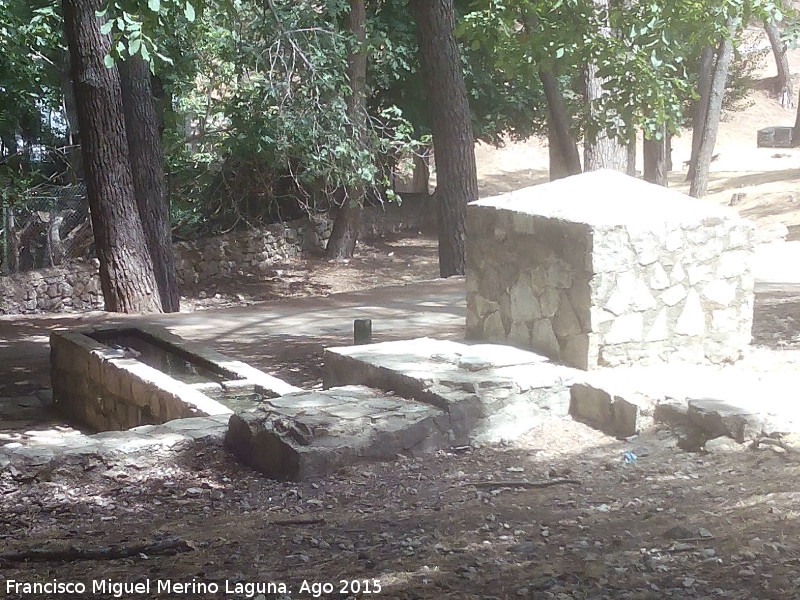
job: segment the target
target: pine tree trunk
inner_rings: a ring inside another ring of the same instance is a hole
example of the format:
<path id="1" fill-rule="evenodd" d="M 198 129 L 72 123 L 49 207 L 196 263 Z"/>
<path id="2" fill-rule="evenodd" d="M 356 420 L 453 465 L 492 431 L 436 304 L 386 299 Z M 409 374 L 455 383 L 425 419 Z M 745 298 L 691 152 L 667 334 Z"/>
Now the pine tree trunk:
<path id="1" fill-rule="evenodd" d="M 180 297 L 176 279 L 174 254 L 172 242 L 169 208 L 165 192 L 159 125 L 151 90 L 150 69 L 141 57 L 137 56 L 128 59 L 119 65 L 122 96 L 131 169 L 137 205 L 153 267 L 163 312 L 177 312 L 180 308 Z"/>
<path id="2" fill-rule="evenodd" d="M 697 99 L 693 104 L 692 127 L 692 150 L 687 173 L 686 181 L 693 180 L 699 150 L 708 108 L 714 62 L 714 52 L 710 46 L 705 46 L 701 52 L 698 68 Z"/>
<path id="3" fill-rule="evenodd" d="M 350 0 L 350 9 L 348 15 L 348 29 L 355 39 L 357 46 L 348 56 L 348 76 L 352 93 L 348 99 L 348 113 L 354 136 L 363 138 L 366 125 L 366 72 L 367 68 L 366 45 L 366 32 L 365 28 L 366 18 L 365 0 Z M 348 188 L 344 203 L 338 212 L 326 249 L 327 257 L 337 259 L 345 259 L 353 256 L 358 236 L 365 192 L 363 186 Z"/>
<path id="4" fill-rule="evenodd" d="M 726 26 L 730 35 L 721 41 L 719 46 L 710 89 L 708 107 L 706 111 L 706 117 L 698 150 L 696 166 L 690 187 L 690 195 L 694 197 L 703 197 L 707 191 L 709 171 L 720 120 L 722 106 L 733 49 L 731 39 L 734 33 L 734 23 L 732 19 L 728 19 Z"/>
<path id="5" fill-rule="evenodd" d="M 80 127 L 88 196 L 106 310 L 117 312 L 156 312 L 161 310 L 153 271 L 136 205 L 130 168 L 118 70 L 104 67 L 103 60 L 109 49 L 109 38 L 100 33 L 100 23 L 95 13 L 102 8 L 101 0 L 62 0 L 65 31 L 71 57 L 73 82 Z"/>
<path id="6" fill-rule="evenodd" d="M 550 179 L 552 180 L 581 173 L 580 155 L 575 141 L 571 133 L 570 121 L 557 79 L 554 73 L 549 70 L 542 70 L 538 73 L 546 95 L 548 114 L 548 134 L 550 154 Z"/>
<path id="7" fill-rule="evenodd" d="M 465 271 L 466 204 L 478 198 L 477 180 L 471 115 L 462 70 L 459 51 L 453 32 L 455 18 L 453 0 L 411 0 L 410 7 L 415 19 L 432 132 L 437 179 L 437 218 L 439 234 L 439 263 L 441 276 L 463 275 Z"/>
<path id="8" fill-rule="evenodd" d="M 786 109 L 791 109 L 794 105 L 794 94 L 790 70 L 786 53 L 787 48 L 783 43 L 775 20 L 766 21 L 764 28 L 771 45 L 776 64 L 777 72 L 775 87 L 775 92 L 782 107 Z"/>
<path id="9" fill-rule="evenodd" d="M 668 137 L 662 129 L 663 136 L 659 139 L 645 139 L 643 150 L 643 177 L 646 181 L 667 187 L 668 183 L 667 146 Z"/>

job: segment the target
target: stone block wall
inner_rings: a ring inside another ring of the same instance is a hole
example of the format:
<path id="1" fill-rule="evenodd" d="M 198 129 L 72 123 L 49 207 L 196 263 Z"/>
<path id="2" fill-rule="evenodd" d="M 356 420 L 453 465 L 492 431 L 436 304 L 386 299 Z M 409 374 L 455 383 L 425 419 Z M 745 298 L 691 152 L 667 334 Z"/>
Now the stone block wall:
<path id="1" fill-rule="evenodd" d="M 307 250 L 325 248 L 334 223 L 327 215 L 318 215 L 310 218 L 271 225 L 262 229 L 236 232 L 175 244 L 176 274 L 179 286 L 184 287 L 205 285 L 222 277 L 236 277 L 267 272 L 275 264 L 295 257 Z M 0 314 L 32 314 L 36 313 L 103 309 L 103 301 L 98 272 L 98 260 L 76 262 L 64 266 L 20 273 L 0 278 Z M 388 203 L 384 206 L 367 207 L 362 214 L 361 233 L 363 239 L 375 238 L 387 233 L 427 228 L 432 220 L 431 199 L 421 196 L 413 196 L 405 199 L 402 204 Z"/>
<path id="2" fill-rule="evenodd" d="M 750 268 L 755 230 L 732 210 L 611 171 L 598 171 L 472 203 L 467 210 L 467 332 L 468 338 L 502 342 L 533 350 L 569 365 L 584 369 L 630 363 L 645 363 L 678 358 L 683 360 L 723 362 L 737 359 L 750 341 L 753 315 L 753 279 Z"/>

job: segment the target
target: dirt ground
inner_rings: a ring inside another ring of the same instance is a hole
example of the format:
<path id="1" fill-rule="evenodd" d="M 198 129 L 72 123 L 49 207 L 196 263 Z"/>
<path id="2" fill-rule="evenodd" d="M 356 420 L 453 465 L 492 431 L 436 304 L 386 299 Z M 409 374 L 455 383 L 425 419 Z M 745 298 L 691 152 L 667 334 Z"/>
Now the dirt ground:
<path id="1" fill-rule="evenodd" d="M 128 459 L 92 459 L 76 464 L 0 472 L 0 598 L 111 598 L 113 593 L 92 593 L 93 582 L 151 585 L 148 592 L 120 591 L 119 598 L 239 598 L 556 599 L 800 599 L 800 453 L 771 443 L 747 448 L 734 445 L 703 455 L 678 451 L 671 431 L 654 431 L 627 441 L 614 440 L 577 422 L 558 420 L 543 423 L 514 444 L 450 449 L 431 456 L 399 457 L 392 463 L 358 465 L 321 480 L 296 484 L 271 481 L 239 465 L 218 445 Z M 361 245 L 358 257 L 343 265 L 312 256 L 279 266 L 264 279 L 204 290 L 184 300 L 184 310 L 207 310 L 210 320 L 218 307 L 354 290 L 436 277 L 436 243 L 430 235 L 411 233 Z M 712 198 L 726 205 L 735 191 L 747 194 L 737 208 L 765 229 L 776 220 L 788 226 L 791 238 L 800 239 L 800 213 L 794 199 L 800 184 L 799 151 L 755 149 L 757 128 L 793 122 L 794 114 L 781 109 L 760 86 L 753 94 L 753 104 L 725 120 L 712 177 Z M 2 344 L 15 348 L 0 385 L 0 396 L 28 394 L 46 385 L 46 364 L 40 349 L 46 329 L 69 323 L 106 319 L 103 314 L 0 321 Z M 758 294 L 754 343 L 761 368 L 769 369 L 778 355 L 784 365 L 800 365 L 800 293 L 776 290 Z M 546 175 L 546 151 L 538 140 L 499 149 L 478 148 L 481 188 L 485 196 L 541 181 Z M 274 341 L 258 353 L 291 383 L 319 386 L 321 340 L 301 348 Z M 83 583 L 86 594 L 30 593 L 12 583 Z M 57 555 L 22 562 L 12 552 L 47 548 Z M 162 542 L 175 547 L 172 556 L 139 545 Z M 677 140 L 674 164 L 685 161 L 687 139 Z M 133 549 L 129 557 L 112 559 L 109 555 L 120 549 Z M 187 588 L 157 589 L 167 581 Z M 792 68 L 800 69 L 799 53 L 792 54 Z M 244 345 L 238 350 L 245 359 L 254 350 Z M 103 558 L 80 555 L 96 549 Z M 677 186 L 683 178 L 679 171 L 672 176 Z M 788 402 L 798 392 L 786 389 Z"/>

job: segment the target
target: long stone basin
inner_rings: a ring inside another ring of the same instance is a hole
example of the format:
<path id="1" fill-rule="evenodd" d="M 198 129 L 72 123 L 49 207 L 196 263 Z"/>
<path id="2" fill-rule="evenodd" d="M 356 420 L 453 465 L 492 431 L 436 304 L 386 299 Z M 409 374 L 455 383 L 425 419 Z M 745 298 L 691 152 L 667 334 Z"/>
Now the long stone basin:
<path id="1" fill-rule="evenodd" d="M 66 416 L 97 431 L 122 430 L 190 417 L 230 414 L 271 398 L 298 391 L 298 388 L 240 361 L 233 359 L 201 345 L 187 341 L 161 327 L 151 325 L 127 327 L 103 325 L 51 332 L 51 375 L 54 403 Z"/>

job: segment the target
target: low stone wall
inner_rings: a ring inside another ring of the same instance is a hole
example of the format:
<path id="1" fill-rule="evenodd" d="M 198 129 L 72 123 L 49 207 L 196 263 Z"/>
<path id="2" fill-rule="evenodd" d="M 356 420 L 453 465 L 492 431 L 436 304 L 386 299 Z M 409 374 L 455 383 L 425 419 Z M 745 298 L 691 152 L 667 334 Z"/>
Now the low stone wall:
<path id="1" fill-rule="evenodd" d="M 13 274 L 9 276 L 0 277 L 0 314 L 25 314 L 30 313 L 103 309 L 103 300 L 98 271 L 99 264 L 96 259 L 91 261 L 78 261 L 63 266 Z"/>
<path id="2" fill-rule="evenodd" d="M 472 339 L 502 342 L 530 349 L 581 369 L 677 358 L 691 362 L 736 360 L 750 341 L 753 316 L 753 226 L 729 209 L 610 171 L 598 171 L 476 202 L 468 207 L 467 242 L 467 334 Z"/>
<path id="3" fill-rule="evenodd" d="M 177 281 L 181 287 L 204 285 L 222 277 L 236 277 L 267 272 L 275 264 L 292 258 L 307 250 L 325 248 L 334 223 L 326 214 L 310 218 L 271 225 L 259 230 L 239 231 L 217 236 L 175 244 Z M 32 314 L 36 313 L 103 309 L 103 301 L 98 272 L 98 260 L 74 262 L 68 265 L 14 274 L 0 278 L 0 314 Z M 384 206 L 365 208 L 361 221 L 361 235 L 363 239 L 375 238 L 387 233 L 428 228 L 433 219 L 432 200 L 423 196 L 412 196 L 405 199 L 402 204 L 388 203 Z"/>
<path id="4" fill-rule="evenodd" d="M 273 264 L 295 257 L 305 250 L 324 247 L 332 229 L 332 222 L 323 216 L 322 218 L 307 219 L 271 225 L 259 230 L 243 232 L 239 231 L 212 237 L 175 244 L 176 267 L 176 277 L 180 286 L 195 285 L 221 277 L 234 277 L 267 272 Z"/>

